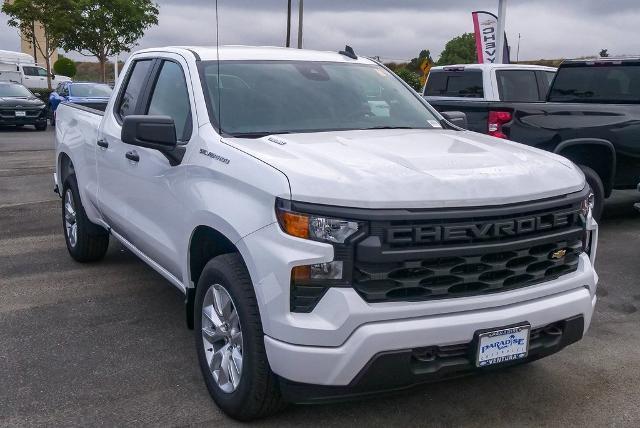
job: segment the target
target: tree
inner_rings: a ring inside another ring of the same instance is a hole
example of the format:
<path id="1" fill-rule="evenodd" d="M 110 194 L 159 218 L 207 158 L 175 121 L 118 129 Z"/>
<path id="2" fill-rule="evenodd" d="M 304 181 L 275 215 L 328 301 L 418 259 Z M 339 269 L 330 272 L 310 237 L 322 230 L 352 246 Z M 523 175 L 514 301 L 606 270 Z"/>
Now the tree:
<path id="1" fill-rule="evenodd" d="M 418 74 L 412 71 L 407 68 L 402 68 L 395 71 L 397 75 L 414 89 L 414 90 L 419 91 L 421 90 L 421 85 L 420 80 Z"/>
<path id="2" fill-rule="evenodd" d="M 137 40 L 144 35 L 144 31 L 151 26 L 158 24 L 158 6 L 150 0 L 76 0 L 76 6 L 73 16 L 73 24 L 61 45 L 67 51 L 73 50 L 83 55 L 96 57 L 100 64 L 102 82 L 106 82 L 106 65 L 109 57 L 122 52 L 128 52 L 137 44 Z"/>
<path id="3" fill-rule="evenodd" d="M 8 25 L 18 29 L 22 38 L 34 46 L 44 58 L 48 74 L 47 81 L 49 90 L 51 87 L 51 56 L 59 46 L 69 26 L 73 4 L 72 0 L 16 0 L 11 3 L 5 1 L 1 9 L 9 18 Z M 36 38 L 36 26 L 40 26 L 44 34 L 44 40 Z"/>
<path id="4" fill-rule="evenodd" d="M 57 75 L 58 74 L 69 77 L 74 77 L 77 71 L 76 69 L 76 65 L 74 61 L 68 58 L 64 57 L 60 57 L 53 65 L 53 69 Z"/>
<path id="5" fill-rule="evenodd" d="M 609 57 L 608 49 L 602 49 L 601 51 L 600 49 L 599 56 L 604 58 L 605 57 Z"/>
<path id="6" fill-rule="evenodd" d="M 465 64 L 477 62 L 477 56 L 474 33 L 465 33 L 460 36 L 455 37 L 447 42 L 444 49 L 441 54 L 437 64 L 438 65 Z"/>

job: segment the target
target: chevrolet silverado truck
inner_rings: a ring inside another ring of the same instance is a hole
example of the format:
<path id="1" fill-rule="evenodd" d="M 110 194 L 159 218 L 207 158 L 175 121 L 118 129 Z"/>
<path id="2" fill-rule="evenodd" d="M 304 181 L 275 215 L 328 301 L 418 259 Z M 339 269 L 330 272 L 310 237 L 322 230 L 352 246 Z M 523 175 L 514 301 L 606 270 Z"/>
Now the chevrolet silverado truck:
<path id="1" fill-rule="evenodd" d="M 187 325 L 195 330 L 195 348 L 205 384 L 217 406 L 232 417 L 246 421 L 271 414 L 288 402 L 307 403 L 353 397 L 529 362 L 550 355 L 581 339 L 590 325 L 596 301 L 597 274 L 594 270 L 598 227 L 592 217 L 592 193 L 581 170 L 562 156 L 458 128 L 430 107 L 419 95 L 382 65 L 346 49 L 338 53 L 279 48 L 237 47 L 173 47 L 142 50 L 129 57 L 105 111 L 62 102 L 57 111 L 55 186 L 62 199 L 61 217 L 67 249 L 76 262 L 94 262 L 104 257 L 112 236 L 184 293 Z"/>
<path id="2" fill-rule="evenodd" d="M 496 102 L 477 103 L 469 99 L 440 99 L 427 96 L 428 102 L 438 110 L 456 110 L 467 114 L 468 129 L 526 144 L 565 156 L 581 167 L 594 194 L 594 218 L 600 219 L 604 206 L 604 199 L 610 196 L 614 189 L 634 189 L 640 180 L 640 58 L 617 59 L 601 58 L 597 60 L 569 60 L 561 64 L 549 88 L 547 96 L 542 100 L 523 98 L 527 92 L 525 84 L 515 88 L 513 99 Z M 524 82 L 526 75 L 519 78 Z M 535 79 L 530 75 L 529 80 Z"/>

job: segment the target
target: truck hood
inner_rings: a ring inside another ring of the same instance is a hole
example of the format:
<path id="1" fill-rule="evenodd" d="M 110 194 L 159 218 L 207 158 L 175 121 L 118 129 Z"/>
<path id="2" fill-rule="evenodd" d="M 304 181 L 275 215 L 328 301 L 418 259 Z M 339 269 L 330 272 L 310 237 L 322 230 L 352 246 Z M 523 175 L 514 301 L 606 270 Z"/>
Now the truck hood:
<path id="1" fill-rule="evenodd" d="M 334 205 L 369 208 L 429 208 L 497 205 L 546 198 L 582 190 L 585 185 L 584 175 L 574 164 L 562 157 L 517 143 L 467 131 L 436 129 L 412 130 L 365 130 L 277 135 L 254 139 L 224 138 L 225 142 L 266 162 L 284 173 L 289 179 L 292 200 Z"/>

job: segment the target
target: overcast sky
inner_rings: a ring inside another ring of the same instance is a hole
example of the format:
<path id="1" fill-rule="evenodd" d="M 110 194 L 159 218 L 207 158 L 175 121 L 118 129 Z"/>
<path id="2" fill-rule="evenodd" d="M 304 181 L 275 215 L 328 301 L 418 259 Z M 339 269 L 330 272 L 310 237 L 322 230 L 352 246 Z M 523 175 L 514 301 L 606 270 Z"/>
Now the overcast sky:
<path id="1" fill-rule="evenodd" d="M 498 0 L 305 0 L 304 19 L 304 46 L 311 49 L 338 50 L 346 44 L 353 46 L 356 52 L 367 56 L 378 55 L 385 60 L 405 60 L 416 56 L 421 49 L 430 49 L 435 60 L 448 40 L 461 33 L 473 31 L 471 11 L 480 9 L 497 13 Z M 509 0 L 506 30 L 515 60 L 519 32 L 521 36 L 520 59 L 575 57 L 597 54 L 600 49 L 607 48 L 611 54 L 640 54 L 637 42 L 640 7 L 640 0 L 535 0 Z M 284 45 L 287 0 L 219 0 L 220 44 Z M 149 30 L 135 49 L 166 45 L 200 45 L 215 44 L 215 0 L 157 0 L 160 10 L 159 25 Z M 6 16 L 0 14 L 0 49 L 19 50 L 19 40 L 15 29 L 8 27 Z M 296 43 L 297 13 L 298 0 L 294 0 L 292 43 Z"/>

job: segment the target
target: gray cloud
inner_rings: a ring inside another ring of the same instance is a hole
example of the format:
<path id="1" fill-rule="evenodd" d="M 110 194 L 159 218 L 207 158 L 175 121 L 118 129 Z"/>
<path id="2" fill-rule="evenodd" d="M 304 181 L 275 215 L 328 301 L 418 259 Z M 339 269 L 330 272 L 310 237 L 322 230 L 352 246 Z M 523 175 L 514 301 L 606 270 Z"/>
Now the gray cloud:
<path id="1" fill-rule="evenodd" d="M 430 49 L 436 57 L 449 39 L 464 32 L 472 31 L 471 10 L 483 9 L 496 12 L 497 0 L 472 1 L 468 0 L 445 1 L 427 0 L 370 0 L 366 1 L 346 0 L 306 0 L 304 47 L 325 50 L 336 50 L 348 43 L 363 55 L 378 55 L 386 59 L 408 60 L 424 48 Z M 518 33 L 522 35 L 520 59 L 573 57 L 595 54 L 604 47 L 614 54 L 638 54 L 634 36 L 640 17 L 640 8 L 636 0 L 619 0 L 615 2 L 604 2 L 596 0 L 579 0 L 560 2 L 556 0 L 519 1 L 510 0 L 507 19 L 507 33 L 515 56 Z M 221 21 L 220 32 L 220 44 L 284 45 L 287 0 L 218 0 Z M 157 0 L 160 7 L 160 25 L 149 30 L 137 48 L 167 45 L 215 45 L 215 25 L 214 0 Z M 6 27 L 6 17 L 0 16 L 0 49 L 16 49 L 19 45 L 15 30 Z M 298 2 L 294 0 L 294 32 L 292 39 L 295 45 L 296 14 L 295 7 Z"/>

